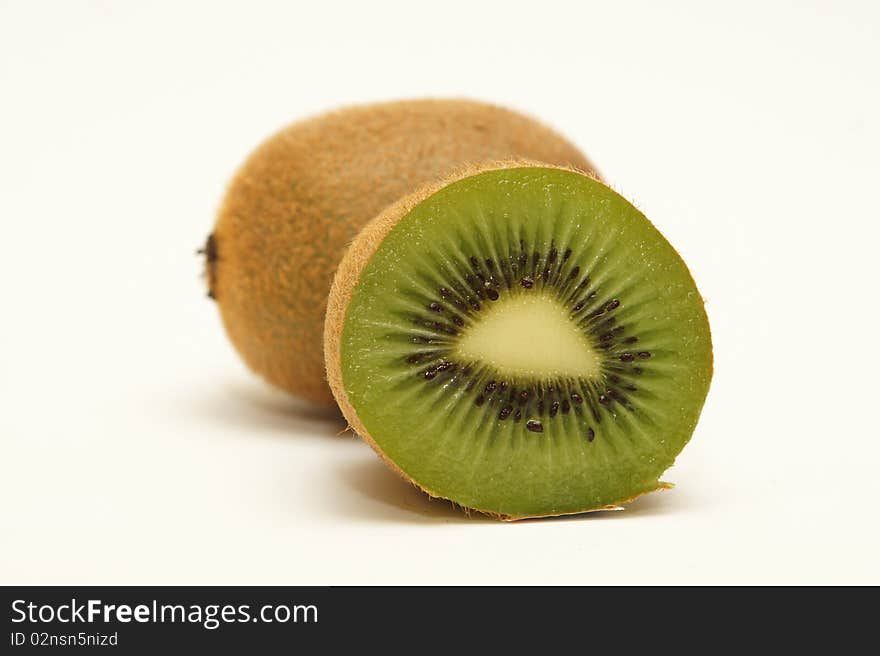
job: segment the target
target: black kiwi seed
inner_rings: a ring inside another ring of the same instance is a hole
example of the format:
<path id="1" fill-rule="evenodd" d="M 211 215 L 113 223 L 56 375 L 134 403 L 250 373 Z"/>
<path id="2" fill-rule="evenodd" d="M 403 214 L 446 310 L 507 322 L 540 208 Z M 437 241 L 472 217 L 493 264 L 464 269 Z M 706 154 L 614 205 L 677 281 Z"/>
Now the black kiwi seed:
<path id="1" fill-rule="evenodd" d="M 583 403 L 583 399 L 582 398 L 578 393 L 575 392 L 571 394 L 571 401 L 577 405 L 579 405 Z"/>
<path id="2" fill-rule="evenodd" d="M 560 405 L 558 401 L 554 401 L 551 405 L 550 410 L 550 417 L 555 417 L 558 412 L 559 408 Z"/>
<path id="3" fill-rule="evenodd" d="M 620 306 L 620 301 L 617 299 L 613 299 L 613 300 L 606 304 L 604 309 L 607 311 L 613 310 Z"/>
<path id="4" fill-rule="evenodd" d="M 587 439 L 589 442 L 593 442 L 595 438 L 595 433 L 594 429 L 590 427 L 587 431 Z"/>
<path id="5" fill-rule="evenodd" d="M 623 340 L 623 343 L 628 344 L 632 344 L 637 342 L 638 341 L 638 337 L 634 336 L 630 336 Z"/>
<path id="6" fill-rule="evenodd" d="M 575 266 L 570 272 L 568 278 L 571 279 L 575 278 L 579 273 L 580 272 L 580 268 L 579 266 Z"/>
<path id="7" fill-rule="evenodd" d="M 475 401 L 475 405 L 477 406 L 481 406 L 485 403 L 485 399 L 484 396 L 480 395 L 476 397 Z"/>
<path id="8" fill-rule="evenodd" d="M 443 310 L 442 306 L 438 303 L 436 302 L 432 302 L 428 305 L 428 309 L 435 312 L 442 312 Z"/>
<path id="9" fill-rule="evenodd" d="M 512 410 L 513 410 L 511 406 L 504 406 L 499 413 L 498 417 L 500 420 L 504 420 L 511 414 Z"/>
<path id="10" fill-rule="evenodd" d="M 495 381 L 491 379 L 485 386 L 484 391 L 487 395 L 488 394 L 495 390 L 497 385 Z"/>
<path id="11" fill-rule="evenodd" d="M 528 420 L 526 423 L 526 427 L 529 431 L 539 433 L 543 433 L 543 426 L 541 422 L 536 420 Z"/>
<path id="12" fill-rule="evenodd" d="M 641 359 L 647 359 L 651 357 L 651 353 L 647 351 L 642 351 L 638 353 L 638 357 Z"/>
<path id="13" fill-rule="evenodd" d="M 489 299 L 493 301 L 498 300 L 499 296 L 498 292 L 495 290 L 491 288 L 487 288 L 486 293 Z"/>
<path id="14" fill-rule="evenodd" d="M 518 409 L 515 413 L 514 418 L 514 422 L 519 422 L 521 419 L 521 411 L 519 410 Z"/>
<path id="15" fill-rule="evenodd" d="M 619 357 L 620 361 L 625 362 L 631 362 L 635 359 L 635 355 L 631 353 L 627 352 L 622 354 Z"/>
<path id="16" fill-rule="evenodd" d="M 531 289 L 534 285 L 534 280 L 527 276 L 521 279 L 520 282 L 521 286 L 527 289 Z"/>
<path id="17" fill-rule="evenodd" d="M 571 408 L 570 404 L 568 400 L 563 400 L 562 403 L 562 410 L 563 414 L 567 414 L 570 410 Z"/>

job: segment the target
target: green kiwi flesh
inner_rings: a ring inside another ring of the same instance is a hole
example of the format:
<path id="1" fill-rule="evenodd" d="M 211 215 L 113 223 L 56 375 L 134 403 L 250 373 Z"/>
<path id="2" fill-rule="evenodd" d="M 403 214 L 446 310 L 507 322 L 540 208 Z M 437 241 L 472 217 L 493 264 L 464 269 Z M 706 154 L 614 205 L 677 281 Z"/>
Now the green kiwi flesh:
<path id="1" fill-rule="evenodd" d="M 691 438 L 708 391 L 712 372 L 711 337 L 702 299 L 684 262 L 661 234 L 632 204 L 603 184 L 579 172 L 537 165 L 486 171 L 460 179 L 427 196 L 397 221 L 376 249 L 355 281 L 340 330 L 341 382 L 348 406 L 381 454 L 427 493 L 506 518 L 567 514 L 609 507 L 664 486 L 658 480 Z"/>

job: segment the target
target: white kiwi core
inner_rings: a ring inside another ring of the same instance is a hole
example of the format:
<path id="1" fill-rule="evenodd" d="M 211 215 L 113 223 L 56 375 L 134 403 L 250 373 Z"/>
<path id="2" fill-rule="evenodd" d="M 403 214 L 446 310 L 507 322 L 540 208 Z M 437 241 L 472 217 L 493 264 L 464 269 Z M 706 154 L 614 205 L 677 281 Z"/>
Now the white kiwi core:
<path id="1" fill-rule="evenodd" d="M 480 362 L 491 366 L 501 375 L 526 376 L 541 380 L 552 377 L 563 378 L 569 377 L 586 378 L 597 377 L 600 373 L 601 363 L 599 355 L 584 332 L 572 321 L 567 310 L 554 298 L 540 294 L 520 294 L 497 301 L 480 314 L 480 318 L 459 337 L 455 350 L 461 362 Z"/>

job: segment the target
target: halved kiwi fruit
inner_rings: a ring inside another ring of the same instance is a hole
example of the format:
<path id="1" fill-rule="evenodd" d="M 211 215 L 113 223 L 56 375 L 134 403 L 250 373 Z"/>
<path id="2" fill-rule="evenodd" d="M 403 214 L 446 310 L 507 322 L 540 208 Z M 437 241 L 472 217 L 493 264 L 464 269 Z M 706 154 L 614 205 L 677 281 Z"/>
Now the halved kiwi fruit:
<path id="1" fill-rule="evenodd" d="M 505 163 L 469 170 L 446 182 L 426 188 L 387 208 L 358 235 L 341 263 L 332 287 L 325 326 L 325 352 L 329 383 L 348 422 L 394 469 L 431 495 L 506 519 L 574 513 L 610 507 L 665 485 L 658 480 L 692 436 L 712 375 L 711 338 L 703 301 L 684 262 L 657 229 L 629 202 L 597 180 L 577 171 L 523 163 Z"/>
<path id="2" fill-rule="evenodd" d="M 326 301 L 333 274 L 351 238 L 383 208 L 422 185 L 443 178 L 465 163 L 519 157 L 593 170 L 586 158 L 564 138 L 529 117 L 492 105 L 464 100 L 424 100 L 383 103 L 349 108 L 296 123 L 270 138 L 249 157 L 230 185 L 215 225 L 204 249 L 209 295 L 217 301 L 227 334 L 246 363 L 269 382 L 296 395 L 321 403 L 334 402 L 324 376 L 322 337 Z"/>

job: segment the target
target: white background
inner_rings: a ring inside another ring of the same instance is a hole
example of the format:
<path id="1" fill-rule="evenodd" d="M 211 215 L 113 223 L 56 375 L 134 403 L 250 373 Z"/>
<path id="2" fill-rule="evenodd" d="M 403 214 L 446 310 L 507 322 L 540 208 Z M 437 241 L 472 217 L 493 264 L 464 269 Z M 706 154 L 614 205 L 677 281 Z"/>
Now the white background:
<path id="1" fill-rule="evenodd" d="M 880 583 L 880 431 L 878 427 L 878 180 L 880 176 L 880 4 L 873 2 L 489 2 L 127 3 L 109 2 L 0 2 L 0 580 L 10 583 Z M 427 500 L 389 472 L 334 414 L 317 412 L 270 389 L 244 369 L 224 336 L 216 309 L 205 297 L 196 250 L 210 229 L 227 181 L 252 146 L 292 120 L 342 104 L 428 95 L 473 97 L 505 104 L 539 117 L 568 135 L 590 155 L 616 189 L 636 203 L 683 253 L 706 299 L 716 346 L 716 376 L 696 435 L 667 476 L 677 488 L 638 500 L 626 512 L 509 524 L 461 514 L 443 502 Z"/>

